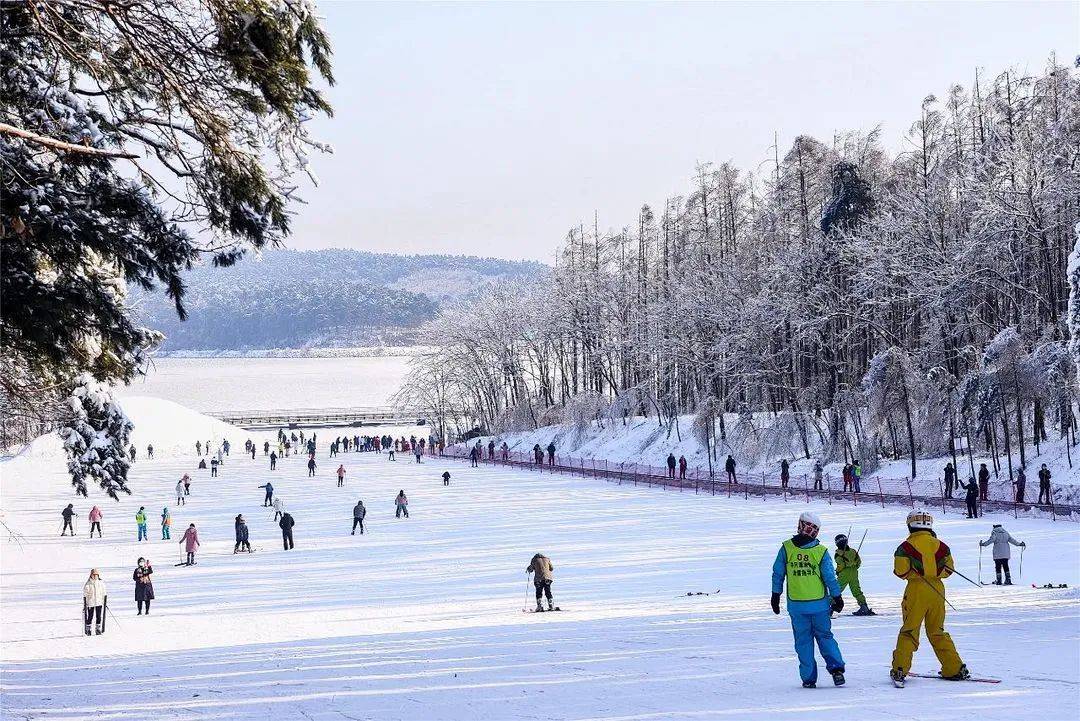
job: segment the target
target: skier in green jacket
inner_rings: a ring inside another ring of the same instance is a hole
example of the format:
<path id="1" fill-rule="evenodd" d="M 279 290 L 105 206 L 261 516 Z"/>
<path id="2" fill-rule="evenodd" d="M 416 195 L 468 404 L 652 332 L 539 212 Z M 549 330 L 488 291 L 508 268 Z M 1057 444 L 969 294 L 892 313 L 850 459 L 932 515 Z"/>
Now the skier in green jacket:
<path id="1" fill-rule="evenodd" d="M 851 615 L 858 616 L 869 616 L 876 615 L 873 610 L 868 607 L 865 597 L 861 589 L 858 573 L 861 565 L 861 558 L 857 550 L 848 546 L 848 537 L 844 534 L 840 534 L 835 537 L 836 549 L 834 556 L 837 578 L 842 594 L 845 588 L 849 587 L 860 608 Z"/>

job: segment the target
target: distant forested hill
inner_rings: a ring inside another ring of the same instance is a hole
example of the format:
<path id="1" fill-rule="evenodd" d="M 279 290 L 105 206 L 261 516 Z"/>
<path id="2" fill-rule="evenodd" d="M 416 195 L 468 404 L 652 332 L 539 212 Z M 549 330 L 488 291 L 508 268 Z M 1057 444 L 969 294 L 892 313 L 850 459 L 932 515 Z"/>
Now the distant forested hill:
<path id="1" fill-rule="evenodd" d="M 275 348 L 334 347 L 411 343 L 415 327 L 435 314 L 441 302 L 469 297 L 500 280 L 539 276 L 551 271 L 541 263 L 460 256 L 432 255 L 403 256 L 338 249 L 311 251 L 272 251 L 260 258 L 247 258 L 230 268 L 198 267 L 186 275 L 188 320 L 181 323 L 164 293 L 134 293 L 132 298 L 144 323 L 168 336 L 161 350 L 245 350 Z"/>

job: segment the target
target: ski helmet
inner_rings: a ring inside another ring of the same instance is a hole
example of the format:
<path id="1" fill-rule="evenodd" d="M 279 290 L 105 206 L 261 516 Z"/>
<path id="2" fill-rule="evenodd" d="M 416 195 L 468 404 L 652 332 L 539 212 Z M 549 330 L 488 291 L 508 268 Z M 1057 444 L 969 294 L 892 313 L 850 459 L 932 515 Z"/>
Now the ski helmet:
<path id="1" fill-rule="evenodd" d="M 934 519 L 929 512 L 924 509 L 919 508 L 910 512 L 907 517 L 907 524 L 909 528 L 918 529 L 923 529 L 928 530 L 932 528 Z"/>
<path id="2" fill-rule="evenodd" d="M 836 536 L 834 540 L 837 545 L 845 544 L 848 540 L 846 534 L 841 533 Z"/>
<path id="3" fill-rule="evenodd" d="M 799 516 L 797 528 L 798 533 L 808 536 L 812 538 L 816 538 L 821 528 L 821 522 L 819 517 L 814 512 L 806 511 Z"/>

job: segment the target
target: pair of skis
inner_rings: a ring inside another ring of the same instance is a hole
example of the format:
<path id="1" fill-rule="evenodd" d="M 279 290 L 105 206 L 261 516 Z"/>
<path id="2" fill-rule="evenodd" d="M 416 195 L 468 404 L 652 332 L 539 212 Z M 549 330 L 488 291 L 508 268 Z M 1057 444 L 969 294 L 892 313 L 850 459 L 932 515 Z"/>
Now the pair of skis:
<path id="1" fill-rule="evenodd" d="M 945 680 L 953 680 L 951 679 L 947 679 L 939 674 L 926 674 L 910 672 L 905 676 L 910 677 Z M 976 677 L 970 677 L 960 680 L 964 681 L 995 684 L 1000 683 L 1000 679 Z"/>

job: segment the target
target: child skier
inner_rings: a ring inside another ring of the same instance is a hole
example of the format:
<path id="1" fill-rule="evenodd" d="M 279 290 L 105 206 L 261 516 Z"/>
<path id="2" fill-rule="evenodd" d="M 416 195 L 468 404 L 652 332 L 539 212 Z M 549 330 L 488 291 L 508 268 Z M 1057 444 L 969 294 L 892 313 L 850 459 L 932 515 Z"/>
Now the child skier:
<path id="1" fill-rule="evenodd" d="M 994 524 L 989 539 L 979 542 L 980 547 L 992 545 L 996 579 L 993 585 L 1002 585 L 1002 570 L 1005 576 L 1004 585 L 1012 585 L 1011 575 L 1009 567 L 1009 562 L 1011 555 L 1010 545 L 1021 547 L 1026 547 L 1026 542 L 1016 541 L 1001 524 Z"/>
<path id="2" fill-rule="evenodd" d="M 844 534 L 840 534 L 835 537 L 836 549 L 834 556 L 837 577 L 841 596 L 846 588 L 850 587 L 852 593 L 860 608 L 851 615 L 857 616 L 869 616 L 876 615 L 868 606 L 859 581 L 859 569 L 861 565 L 861 558 L 857 550 L 848 546 L 848 537 Z"/>
<path id="3" fill-rule="evenodd" d="M 964 680 L 971 675 L 959 656 L 950 635 L 943 628 L 945 616 L 945 589 L 943 581 L 953 573 L 953 561 L 949 547 L 938 539 L 932 530 L 933 518 L 927 511 L 918 508 L 907 515 L 909 536 L 894 552 L 894 575 L 907 581 L 902 603 L 903 620 L 892 659 L 891 679 L 897 688 L 903 688 L 906 675 L 910 671 L 912 657 L 919 645 L 919 629 L 924 623 L 926 635 L 941 665 L 940 675 L 947 680 Z"/>
<path id="4" fill-rule="evenodd" d="M 103 514 L 99 507 L 94 505 L 89 513 L 88 519 L 90 523 L 90 538 L 93 538 L 93 533 L 96 528 L 100 539 L 102 535 L 101 522 Z"/>
<path id="5" fill-rule="evenodd" d="M 171 515 L 168 508 L 164 506 L 161 516 L 161 524 L 162 540 L 170 540 L 171 522 Z"/>
<path id="6" fill-rule="evenodd" d="M 251 554 L 252 550 L 249 541 L 249 529 L 241 514 L 236 516 L 234 524 L 235 538 L 234 554 L 238 553 L 241 549 Z"/>
<path id="7" fill-rule="evenodd" d="M 450 486 L 450 481 L 451 475 L 449 471 L 445 471 L 442 475 L 444 486 Z"/>
<path id="8" fill-rule="evenodd" d="M 831 611 L 839 613 L 844 606 L 832 561 L 825 548 L 817 539 L 822 523 L 815 513 L 807 511 L 800 515 L 797 526 L 797 534 L 782 544 L 773 565 L 771 606 L 775 615 L 780 613 L 780 595 L 786 582 L 787 590 L 787 608 L 791 621 L 803 688 L 816 688 L 817 664 L 814 653 L 815 641 L 836 686 L 844 685 L 845 665 L 840 650 L 831 630 Z"/>
<path id="9" fill-rule="evenodd" d="M 406 518 L 409 518 L 408 507 L 408 500 L 405 494 L 404 490 L 400 490 L 399 493 L 395 499 L 396 513 L 396 517 L 400 518 L 403 513 Z"/>
<path id="10" fill-rule="evenodd" d="M 344 479 L 346 474 L 346 470 L 342 463 L 337 470 L 338 487 L 343 487 L 344 483 Z"/>

